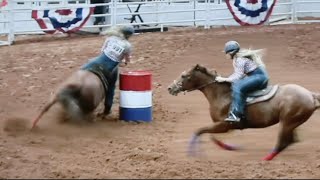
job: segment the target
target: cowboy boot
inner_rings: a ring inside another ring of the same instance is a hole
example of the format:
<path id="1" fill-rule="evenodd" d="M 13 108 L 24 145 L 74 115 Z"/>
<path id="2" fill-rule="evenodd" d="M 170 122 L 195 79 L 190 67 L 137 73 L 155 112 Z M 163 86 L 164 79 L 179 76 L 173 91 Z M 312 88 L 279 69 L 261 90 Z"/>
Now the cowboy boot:
<path id="1" fill-rule="evenodd" d="M 228 116 L 225 120 L 226 122 L 237 123 L 241 121 L 241 115 L 239 115 L 239 114 L 232 111 L 231 111 Z"/>

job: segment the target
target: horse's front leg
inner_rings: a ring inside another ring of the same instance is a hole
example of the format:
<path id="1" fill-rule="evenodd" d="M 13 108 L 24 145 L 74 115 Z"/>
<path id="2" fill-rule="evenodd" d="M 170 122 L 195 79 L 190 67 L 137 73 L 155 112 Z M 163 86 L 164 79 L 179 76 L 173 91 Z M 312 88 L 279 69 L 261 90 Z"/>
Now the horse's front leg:
<path id="1" fill-rule="evenodd" d="M 234 125 L 230 124 L 231 123 L 220 121 L 222 122 L 218 122 L 211 126 L 201 128 L 194 133 L 189 144 L 189 154 L 195 154 L 195 150 L 198 144 L 200 135 L 207 133 L 225 133 L 229 131 L 230 130 L 235 128 Z M 220 147 L 226 150 L 234 150 L 238 149 L 233 146 L 226 144 L 212 136 L 212 141 Z"/>
<path id="2" fill-rule="evenodd" d="M 195 135 L 198 136 L 199 136 L 206 133 L 225 133 L 229 131 L 229 130 L 233 128 L 232 124 L 231 124 L 227 122 L 221 121 L 222 122 L 218 122 L 211 126 L 200 128 L 200 129 L 196 131 Z"/>

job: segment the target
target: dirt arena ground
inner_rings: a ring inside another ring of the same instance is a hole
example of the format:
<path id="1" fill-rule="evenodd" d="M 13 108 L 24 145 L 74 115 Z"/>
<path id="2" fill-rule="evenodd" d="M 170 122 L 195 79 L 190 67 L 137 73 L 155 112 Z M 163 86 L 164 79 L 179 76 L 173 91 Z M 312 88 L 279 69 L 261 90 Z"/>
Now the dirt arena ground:
<path id="1" fill-rule="evenodd" d="M 98 54 L 104 38 L 97 36 L 76 36 L 68 38 L 55 38 L 44 36 L 30 38 L 21 36 L 14 46 L 0 48 L 0 178 L 320 178 L 320 112 L 315 112 L 309 121 L 298 128 L 300 142 L 291 146 L 270 163 L 261 160 L 276 144 L 278 125 L 263 129 L 252 129 L 216 135 L 227 143 L 239 145 L 243 148 L 241 151 L 231 152 L 220 149 L 209 140 L 209 134 L 201 137 L 202 142 L 201 147 L 205 153 L 204 157 L 195 158 L 187 156 L 186 149 L 189 138 L 196 129 L 211 124 L 206 98 L 198 91 L 175 97 L 168 94 L 167 87 L 184 70 L 198 63 L 215 69 L 224 76 L 232 72 L 232 66 L 221 51 L 226 41 L 232 39 L 238 40 L 243 47 L 267 48 L 267 55 L 265 61 L 270 74 L 272 84 L 297 83 L 313 91 L 320 91 L 320 55 L 319 50 L 320 24 L 309 25 L 289 25 L 283 26 L 222 28 L 206 30 L 202 29 L 171 29 L 167 32 L 141 34 L 132 38 L 134 48 L 133 63 L 120 70 L 151 70 L 153 74 L 153 96 L 154 118 L 151 124 L 128 123 L 117 120 L 119 103 L 119 91 L 117 90 L 112 116 L 105 119 L 99 119 L 91 125 L 58 124 L 56 113 L 58 106 L 53 109 L 41 120 L 36 132 L 28 132 L 30 123 L 50 97 L 59 83 L 89 59 Z"/>

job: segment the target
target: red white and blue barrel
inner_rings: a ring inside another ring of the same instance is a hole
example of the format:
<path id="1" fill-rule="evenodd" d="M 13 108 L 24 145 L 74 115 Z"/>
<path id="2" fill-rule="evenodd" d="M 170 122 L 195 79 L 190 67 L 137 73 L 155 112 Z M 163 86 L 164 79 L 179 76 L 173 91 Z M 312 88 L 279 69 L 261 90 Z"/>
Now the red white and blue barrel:
<path id="1" fill-rule="evenodd" d="M 121 72 L 120 75 L 120 111 L 119 109 L 120 120 L 129 121 L 137 121 L 148 122 L 152 121 L 152 76 L 150 72 L 146 71 L 128 71 L 126 72 Z"/>

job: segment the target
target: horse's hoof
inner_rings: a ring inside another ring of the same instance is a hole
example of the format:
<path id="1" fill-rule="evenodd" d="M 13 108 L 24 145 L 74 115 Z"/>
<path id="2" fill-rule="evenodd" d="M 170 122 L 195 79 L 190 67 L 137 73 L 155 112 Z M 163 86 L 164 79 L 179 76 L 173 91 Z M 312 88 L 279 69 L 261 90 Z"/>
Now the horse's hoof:
<path id="1" fill-rule="evenodd" d="M 225 150 L 231 151 L 235 151 L 240 150 L 240 148 L 236 146 L 227 144 L 223 144 L 222 146 L 219 146 Z"/>
<path id="2" fill-rule="evenodd" d="M 266 161 L 271 161 L 273 159 L 268 156 L 266 157 L 265 157 L 261 160 Z"/>
<path id="3" fill-rule="evenodd" d="M 193 148 L 189 148 L 187 153 L 189 157 L 199 157 L 201 153 L 200 151 Z"/>
<path id="4" fill-rule="evenodd" d="M 187 153 L 188 156 L 191 157 L 195 157 L 196 155 L 196 153 L 192 150 L 189 149 Z"/>
<path id="5" fill-rule="evenodd" d="M 240 148 L 236 146 L 232 145 L 226 144 L 218 140 L 214 139 L 213 138 L 214 143 L 220 147 L 225 150 L 232 151 L 240 150 Z"/>
<path id="6" fill-rule="evenodd" d="M 236 146 L 232 145 L 225 144 L 224 149 L 226 150 L 233 151 L 240 150 L 240 148 Z"/>
<path id="7" fill-rule="evenodd" d="M 198 143 L 198 136 L 194 135 L 193 135 L 189 142 L 188 153 L 189 156 L 196 156 L 196 152 L 195 148 L 196 150 Z"/>
<path id="8" fill-rule="evenodd" d="M 267 156 L 262 159 L 264 161 L 270 161 L 274 158 L 271 154 Z"/>
<path id="9" fill-rule="evenodd" d="M 273 152 L 272 152 L 262 159 L 265 161 L 269 161 L 273 159 L 278 153 L 279 155 L 279 152 L 275 151 Z"/>
<path id="10" fill-rule="evenodd" d="M 40 130 L 39 126 L 35 125 L 37 126 L 33 126 L 28 130 L 31 132 L 36 132 Z"/>

